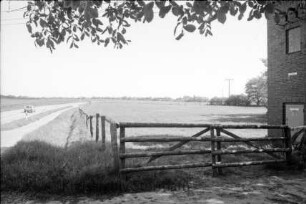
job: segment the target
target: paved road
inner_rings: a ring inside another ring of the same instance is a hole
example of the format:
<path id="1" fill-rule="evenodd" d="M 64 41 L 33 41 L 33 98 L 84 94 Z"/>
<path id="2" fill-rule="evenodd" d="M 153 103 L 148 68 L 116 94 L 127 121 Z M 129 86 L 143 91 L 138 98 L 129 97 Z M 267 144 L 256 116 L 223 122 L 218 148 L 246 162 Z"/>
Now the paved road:
<path id="1" fill-rule="evenodd" d="M 25 114 L 23 109 L 19 109 L 17 110 L 1 112 L 1 124 L 4 124 L 9 123 L 13 121 L 25 118 Z M 73 106 L 77 103 L 65 103 L 67 104 L 49 105 L 45 106 L 41 106 L 35 107 L 35 112 L 28 115 L 30 117 L 44 112 L 60 108 L 65 107 L 71 105 Z"/>
<path id="2" fill-rule="evenodd" d="M 13 146 L 19 141 L 23 138 L 22 137 L 31 132 L 48 123 L 64 112 L 66 111 L 84 104 L 85 103 L 71 103 L 67 104 L 63 104 L 60 106 L 55 105 L 54 107 L 56 108 L 63 107 L 70 105 L 70 106 L 65 109 L 57 111 L 38 120 L 34 122 L 16 129 L 5 131 L 1 131 L 1 147 L 9 147 Z M 51 110 L 49 106 L 48 108 L 43 110 Z M 13 111 L 8 111 L 11 112 Z M 8 117 L 11 118 L 13 117 Z"/>

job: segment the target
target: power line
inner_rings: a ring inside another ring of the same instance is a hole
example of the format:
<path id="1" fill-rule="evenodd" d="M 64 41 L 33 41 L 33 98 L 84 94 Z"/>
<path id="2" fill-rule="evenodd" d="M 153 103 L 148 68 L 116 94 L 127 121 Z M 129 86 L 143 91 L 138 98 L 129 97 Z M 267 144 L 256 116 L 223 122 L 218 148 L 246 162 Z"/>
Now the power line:
<path id="1" fill-rule="evenodd" d="M 0 11 L 3 12 L 7 12 L 8 13 L 22 10 L 23 9 L 27 8 L 27 6 L 25 6 L 23 7 L 11 10 L 10 9 L 6 11 Z"/>

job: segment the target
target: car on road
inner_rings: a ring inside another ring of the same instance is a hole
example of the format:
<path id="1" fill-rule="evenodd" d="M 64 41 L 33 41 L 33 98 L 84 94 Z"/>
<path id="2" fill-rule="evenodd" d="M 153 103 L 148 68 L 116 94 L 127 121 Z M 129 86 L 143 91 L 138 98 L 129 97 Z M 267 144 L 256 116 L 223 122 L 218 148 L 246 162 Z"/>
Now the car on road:
<path id="1" fill-rule="evenodd" d="M 27 113 L 31 113 L 35 112 L 35 110 L 34 106 L 30 105 L 28 105 L 24 107 L 24 112 Z"/>

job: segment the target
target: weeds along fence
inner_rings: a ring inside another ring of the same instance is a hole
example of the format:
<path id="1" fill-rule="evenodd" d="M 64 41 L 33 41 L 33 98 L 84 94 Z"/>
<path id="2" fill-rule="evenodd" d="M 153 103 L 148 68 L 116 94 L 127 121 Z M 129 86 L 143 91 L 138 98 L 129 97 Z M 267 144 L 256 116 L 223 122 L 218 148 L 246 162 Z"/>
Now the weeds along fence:
<path id="1" fill-rule="evenodd" d="M 293 142 L 301 135 L 306 132 L 306 127 L 291 128 L 284 125 L 275 126 L 269 125 L 222 125 L 200 124 L 164 123 L 118 123 L 108 117 L 97 114 L 94 116 L 88 115 L 81 108 L 79 113 L 86 117 L 85 122 L 90 131 L 91 137 L 93 137 L 93 118 L 95 117 L 96 125 L 96 140 L 98 143 L 100 131 L 101 130 L 102 145 L 105 149 L 105 122 L 109 123 L 114 166 L 117 171 L 121 173 L 126 173 L 142 171 L 161 170 L 176 169 L 191 168 L 208 167 L 212 168 L 213 175 L 217 175 L 222 173 L 222 168 L 255 165 L 285 163 L 290 163 Z M 125 167 L 126 159 L 145 157 L 149 157 L 147 164 L 160 157 L 164 156 L 187 155 L 207 155 L 211 158 L 211 162 L 201 163 L 193 163 L 174 165 L 164 165 L 150 166 L 146 165 L 141 167 Z M 148 136 L 126 137 L 126 130 L 132 128 L 201 128 L 203 129 L 190 137 L 174 136 L 166 136 L 162 137 L 156 136 Z M 167 149 L 157 152 L 152 152 L 144 151 L 127 153 L 124 145 L 129 142 L 135 143 L 148 142 L 159 142 L 163 143 L 172 142 L 178 142 Z M 284 133 L 278 137 L 251 137 L 243 138 L 230 131 L 237 129 L 280 129 Z M 263 154 L 269 154 L 273 159 L 256 161 L 224 162 L 221 155 L 225 155 L 250 154 L 248 153 Z M 193 149 L 185 150 L 176 150 L 190 141 L 204 142 L 209 143 L 210 149 L 198 150 Z M 243 143 L 253 148 L 252 149 L 234 150 L 223 149 L 221 143 L 236 143 L 238 142 Z M 256 143 L 260 141 L 272 144 L 275 141 L 280 141 L 278 147 L 273 147 L 273 145 L 269 145 L 268 148 L 262 148 Z M 291 136 L 291 131 L 296 128 L 296 133 Z M 209 137 L 203 135 L 209 132 Z M 119 138 L 117 137 L 119 129 Z M 101 125 L 98 124 L 101 120 Z"/>

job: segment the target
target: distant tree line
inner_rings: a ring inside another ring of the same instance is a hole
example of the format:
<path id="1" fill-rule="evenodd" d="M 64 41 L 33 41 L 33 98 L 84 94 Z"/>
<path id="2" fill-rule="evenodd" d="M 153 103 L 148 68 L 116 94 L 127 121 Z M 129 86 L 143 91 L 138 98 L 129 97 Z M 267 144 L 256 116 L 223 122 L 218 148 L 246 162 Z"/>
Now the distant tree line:
<path id="1" fill-rule="evenodd" d="M 267 72 L 264 72 L 264 73 L 257 77 L 255 77 L 251 79 L 247 82 L 245 86 L 245 90 L 246 94 L 234 95 L 229 96 L 231 97 L 214 97 L 210 99 L 209 104 L 212 105 L 219 105 L 240 106 L 267 106 Z"/>
<path id="2" fill-rule="evenodd" d="M 166 97 L 131 97 L 127 96 L 119 97 L 77 97 L 73 98 L 55 97 L 50 97 L 50 99 L 68 99 L 91 100 L 113 99 L 118 100 L 130 100 L 153 101 L 162 101 L 185 102 L 193 102 L 206 103 L 212 105 L 216 105 L 239 106 L 267 106 L 267 72 L 265 72 L 259 76 L 253 78 L 248 81 L 245 86 L 245 94 L 236 95 L 232 95 L 229 97 L 214 97 L 210 99 L 208 97 L 194 96 L 185 96 L 176 98 Z M 49 99 L 42 97 L 29 97 L 25 96 L 1 95 L 1 98 L 29 99 Z"/>

